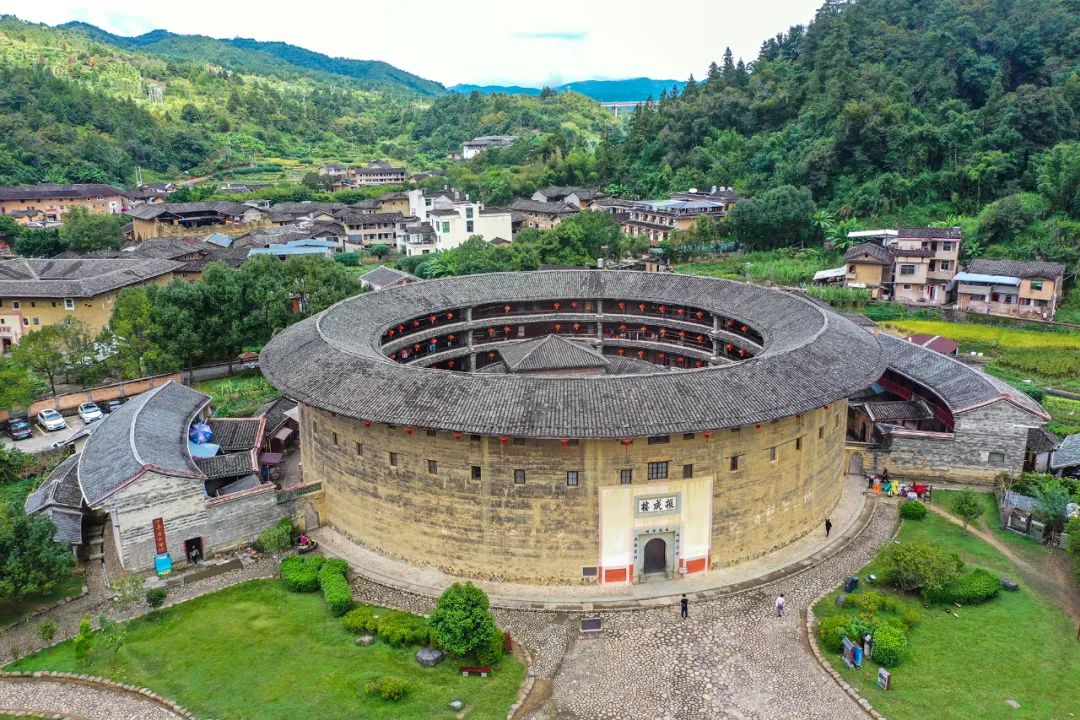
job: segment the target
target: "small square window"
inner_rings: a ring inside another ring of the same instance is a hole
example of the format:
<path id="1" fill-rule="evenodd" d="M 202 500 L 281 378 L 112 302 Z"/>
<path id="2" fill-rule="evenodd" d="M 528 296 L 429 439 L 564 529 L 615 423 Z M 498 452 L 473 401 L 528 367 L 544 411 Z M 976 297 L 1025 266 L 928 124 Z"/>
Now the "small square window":
<path id="1" fill-rule="evenodd" d="M 818 431 L 818 435 L 819 439 L 823 439 L 824 437 L 824 426 L 820 426 Z"/>
<path id="2" fill-rule="evenodd" d="M 684 479 L 689 479 L 693 477 L 693 464 L 684 464 L 683 466 L 682 475 Z"/>
<path id="3" fill-rule="evenodd" d="M 475 435 L 470 435 L 470 441 L 473 442 L 480 442 L 481 438 L 481 435 L 477 435 L 473 434 Z"/>
<path id="4" fill-rule="evenodd" d="M 683 435 L 683 440 L 692 440 L 696 437 L 694 433 L 686 433 L 684 434 Z"/>
<path id="5" fill-rule="evenodd" d="M 732 429 L 731 427 L 731 432 L 739 432 L 741 431 L 741 427 L 733 427 Z"/>
<path id="6" fill-rule="evenodd" d="M 738 471 L 739 467 L 739 456 L 731 456 L 729 462 L 729 470 L 735 472 L 733 471 Z"/>
<path id="7" fill-rule="evenodd" d="M 21 302 L 19 301 L 12 301 L 12 305 L 13 309 L 18 310 L 21 306 Z"/>
<path id="8" fill-rule="evenodd" d="M 525 484 L 525 469 L 514 469 L 514 483 L 520 485 Z"/>
<path id="9" fill-rule="evenodd" d="M 332 439 L 334 446 L 338 445 L 339 441 L 338 435 L 335 431 L 332 434 Z"/>
<path id="10" fill-rule="evenodd" d="M 428 473 L 434 475 L 438 475 L 438 464 L 436 460 L 428 459 L 427 462 Z"/>
<path id="11" fill-rule="evenodd" d="M 992 463 L 1003 463 L 1005 460 L 1005 454 L 1002 452 L 989 452 L 988 455 L 988 461 Z"/>
<path id="12" fill-rule="evenodd" d="M 64 306 L 66 310 L 75 310 L 75 302 L 73 298 L 64 298 Z"/>
<path id="13" fill-rule="evenodd" d="M 34 317 L 33 320 L 33 325 L 37 326 L 40 325 L 40 320 L 38 317 Z"/>
<path id="14" fill-rule="evenodd" d="M 1030 280 L 1030 287 L 1032 291 L 1042 291 L 1044 283 L 1043 280 Z"/>
<path id="15" fill-rule="evenodd" d="M 769 452 L 769 458 L 770 462 L 775 462 L 777 459 L 777 449 L 774 445 L 774 447 L 770 447 Z"/>
<path id="16" fill-rule="evenodd" d="M 633 470 L 631 469 L 620 469 L 620 484 L 632 484 Z"/>
<path id="17" fill-rule="evenodd" d="M 428 429 L 427 428 L 426 433 L 428 437 L 436 437 L 437 435 L 437 431 L 433 429 Z"/>
<path id="18" fill-rule="evenodd" d="M 650 462 L 648 465 L 648 479 L 651 480 L 668 479 L 668 462 Z"/>
<path id="19" fill-rule="evenodd" d="M 471 478 L 474 480 L 480 480 L 482 477 L 482 471 L 480 466 L 471 466 Z"/>
<path id="20" fill-rule="evenodd" d="M 312 429 L 312 433 L 317 435 L 318 431 L 318 426 L 316 422 L 312 421 L 311 427 Z"/>
<path id="21" fill-rule="evenodd" d="M 567 471 L 566 476 L 566 482 L 567 486 L 575 487 L 579 485 L 579 471 Z"/>
<path id="22" fill-rule="evenodd" d="M 364 446 L 361 442 L 356 442 L 355 445 L 356 454 L 361 457 L 364 453 Z"/>
<path id="23" fill-rule="evenodd" d="M 649 445 L 660 444 L 665 444 L 670 442 L 670 436 L 666 435 L 660 436 L 650 436 L 647 441 Z"/>
<path id="24" fill-rule="evenodd" d="M 389 452 L 389 464 L 394 467 L 398 466 L 399 462 L 399 457 L 398 453 L 394 452 Z"/>
<path id="25" fill-rule="evenodd" d="M 801 451 L 802 447 L 802 438 L 801 436 L 797 438 L 796 437 L 795 446 L 796 451 Z"/>
<path id="26" fill-rule="evenodd" d="M 527 444 L 527 438 L 515 437 L 513 440 L 513 444 L 516 445 L 523 446 Z"/>

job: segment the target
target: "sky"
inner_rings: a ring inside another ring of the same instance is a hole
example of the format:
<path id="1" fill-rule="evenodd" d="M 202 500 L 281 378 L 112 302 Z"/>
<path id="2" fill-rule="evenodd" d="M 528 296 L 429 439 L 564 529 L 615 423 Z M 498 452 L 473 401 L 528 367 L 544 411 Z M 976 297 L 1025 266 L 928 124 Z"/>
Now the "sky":
<path id="1" fill-rule="evenodd" d="M 53 24 L 79 19 L 120 35 L 134 35 L 160 28 L 178 33 L 282 41 L 334 56 L 381 60 L 418 75 L 444 83 L 553 85 L 586 79 L 616 79 L 642 76 L 682 80 L 691 74 L 701 79 L 711 61 L 719 61 L 726 46 L 748 62 L 755 58 L 762 41 L 793 25 L 807 23 L 823 0 L 758 0 L 750 3 L 727 0 L 705 0 L 684 4 L 637 0 L 596 0 L 551 4 L 513 0 L 355 0 L 348 2 L 317 0 L 294 3 L 241 0 L 193 0 L 137 3 L 125 0 L 0 0 L 0 14 L 13 14 L 25 20 Z"/>

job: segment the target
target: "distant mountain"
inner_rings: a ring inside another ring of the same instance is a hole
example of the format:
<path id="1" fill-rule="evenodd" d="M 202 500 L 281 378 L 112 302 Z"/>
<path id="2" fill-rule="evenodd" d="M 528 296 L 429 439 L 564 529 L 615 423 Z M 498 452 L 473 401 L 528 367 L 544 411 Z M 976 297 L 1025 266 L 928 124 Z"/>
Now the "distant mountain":
<path id="1" fill-rule="evenodd" d="M 640 77 L 620 80 L 588 80 L 564 84 L 551 88 L 557 91 L 572 90 L 600 102 L 628 102 L 643 101 L 651 97 L 655 99 L 665 90 L 671 92 L 672 87 L 676 87 L 681 91 L 685 81 L 667 80 Z M 460 84 L 451 87 L 449 91 L 463 93 L 478 91 L 485 94 L 497 93 L 535 95 L 541 92 L 540 88 L 513 86 Z"/>
<path id="2" fill-rule="evenodd" d="M 361 60 L 333 57 L 282 42 L 266 42 L 245 38 L 217 39 L 200 35 L 182 35 L 163 30 L 154 30 L 138 36 L 120 36 L 83 22 L 69 22 L 57 28 L 78 32 L 93 40 L 124 49 L 139 51 L 171 60 L 180 60 L 212 63 L 235 71 L 256 74 L 270 73 L 287 76 L 314 72 L 349 78 L 366 84 L 399 86 L 422 95 L 433 96 L 444 94 L 447 89 L 439 83 L 422 78 L 381 61 Z"/>

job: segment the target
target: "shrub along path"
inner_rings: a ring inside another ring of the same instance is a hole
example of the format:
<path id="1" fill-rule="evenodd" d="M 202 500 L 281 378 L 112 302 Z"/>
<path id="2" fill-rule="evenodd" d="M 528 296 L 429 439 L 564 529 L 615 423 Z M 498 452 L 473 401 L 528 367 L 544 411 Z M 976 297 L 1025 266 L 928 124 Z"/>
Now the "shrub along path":
<path id="1" fill-rule="evenodd" d="M 1080 589 L 1061 563 L 1050 562 L 1050 558 L 1040 567 L 1036 567 L 1018 555 L 1015 551 L 992 534 L 970 524 L 966 531 L 987 543 L 1013 563 L 1020 572 L 1022 580 L 1060 607 L 1072 617 L 1074 622 L 1080 627 Z M 958 526 L 963 526 L 963 522 L 938 505 L 930 504 L 928 508 L 944 519 Z"/>

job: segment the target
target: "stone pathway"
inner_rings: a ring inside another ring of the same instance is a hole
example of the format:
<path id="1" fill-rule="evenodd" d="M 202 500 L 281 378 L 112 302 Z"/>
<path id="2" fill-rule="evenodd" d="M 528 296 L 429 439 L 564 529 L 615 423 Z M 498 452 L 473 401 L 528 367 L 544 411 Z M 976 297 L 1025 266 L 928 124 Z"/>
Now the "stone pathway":
<path id="1" fill-rule="evenodd" d="M 527 610 L 581 610 L 618 609 L 653 605 L 666 606 L 671 597 L 684 593 L 701 597 L 729 592 L 733 589 L 752 586 L 768 580 L 771 575 L 816 562 L 844 544 L 851 535 L 860 531 L 866 505 L 865 480 L 851 475 L 845 481 L 841 497 L 830 515 L 834 526 L 830 537 L 826 539 L 823 527 L 776 551 L 744 563 L 667 581 L 654 581 L 632 585 L 623 583 L 580 585 L 544 586 L 476 580 L 472 581 L 487 592 L 494 606 Z M 325 553 L 346 559 L 354 571 L 378 584 L 394 587 L 410 593 L 435 597 L 459 578 L 430 567 L 420 567 L 391 558 L 361 546 L 333 528 L 325 527 L 310 532 Z"/>
<path id="2" fill-rule="evenodd" d="M 14 679 L 0 678 L 0 708 L 7 712 L 15 711 L 32 712 L 42 715 L 59 714 L 94 720 L 177 720 L 184 717 L 153 701 L 132 693 L 114 691 L 77 682 L 48 679 Z"/>

